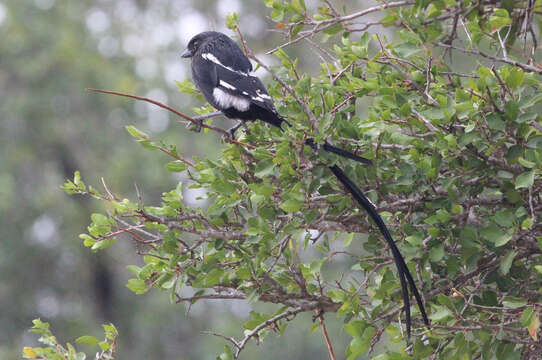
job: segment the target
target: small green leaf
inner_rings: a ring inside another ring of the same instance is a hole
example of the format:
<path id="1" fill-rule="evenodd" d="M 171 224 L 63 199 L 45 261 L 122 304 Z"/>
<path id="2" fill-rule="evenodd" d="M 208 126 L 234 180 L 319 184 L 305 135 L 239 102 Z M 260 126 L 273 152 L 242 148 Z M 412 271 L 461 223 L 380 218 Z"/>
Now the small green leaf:
<path id="1" fill-rule="evenodd" d="M 520 323 L 524 326 L 528 326 L 530 322 L 534 311 L 534 307 L 529 306 L 524 309 L 520 318 Z"/>
<path id="2" fill-rule="evenodd" d="M 106 351 L 110 349 L 111 348 L 111 344 L 110 344 L 106 341 L 102 341 L 98 343 L 98 346 L 103 350 L 101 351 Z"/>
<path id="3" fill-rule="evenodd" d="M 503 258 L 500 265 L 500 271 L 503 275 L 507 275 L 512 265 L 514 259 L 518 252 L 514 251 L 509 251 Z"/>
<path id="4" fill-rule="evenodd" d="M 432 262 L 437 262 L 441 260 L 444 256 L 445 254 L 445 250 L 443 245 L 442 244 L 438 244 L 438 245 L 432 248 L 431 249 L 429 253 L 429 257 Z"/>
<path id="5" fill-rule="evenodd" d="M 344 237 L 344 241 L 343 242 L 345 247 L 351 246 L 350 245 L 353 239 L 355 234 L 353 233 L 349 233 Z"/>
<path id="6" fill-rule="evenodd" d="M 92 336 L 88 336 L 88 335 L 86 336 L 82 336 L 76 339 L 76 342 L 81 344 L 92 345 L 96 345 L 101 341 L 96 338 Z"/>
<path id="7" fill-rule="evenodd" d="M 127 284 L 126 287 L 128 288 L 136 294 L 142 294 L 146 293 L 148 289 L 146 284 L 144 280 L 138 279 L 129 279 Z"/>
<path id="8" fill-rule="evenodd" d="M 432 312 L 430 316 L 430 319 L 434 321 L 439 321 L 453 314 L 451 310 L 445 307 L 439 306 L 438 306 L 436 312 Z"/>
<path id="9" fill-rule="evenodd" d="M 531 168 L 535 167 L 536 164 L 533 162 L 527 160 L 521 157 L 520 157 L 516 159 L 518 160 L 518 162 L 523 166 L 527 168 Z"/>
<path id="10" fill-rule="evenodd" d="M 296 212 L 300 210 L 304 204 L 303 202 L 293 199 L 288 199 L 280 204 L 280 208 L 284 211 L 289 213 Z"/>
<path id="11" fill-rule="evenodd" d="M 117 239 L 113 238 L 109 238 L 99 241 L 95 242 L 91 247 L 91 251 L 92 249 L 94 251 L 103 250 L 109 247 L 115 243 Z"/>
<path id="12" fill-rule="evenodd" d="M 125 126 L 125 128 L 130 135 L 135 138 L 149 138 L 149 136 L 145 133 L 139 130 L 135 127 L 131 125 L 127 125 L 129 126 Z"/>
<path id="13" fill-rule="evenodd" d="M 211 287 L 217 285 L 220 281 L 220 279 L 224 273 L 224 270 L 219 268 L 213 268 L 207 275 L 204 280 L 205 286 Z"/>
<path id="14" fill-rule="evenodd" d="M 224 346 L 224 351 L 218 358 L 217 356 L 217 360 L 234 360 L 234 355 L 230 347 L 228 346 Z"/>
<path id="15" fill-rule="evenodd" d="M 501 304 L 505 307 L 516 309 L 516 308 L 520 308 L 526 305 L 527 303 L 525 299 L 516 297 L 509 296 L 505 296 Z"/>
<path id="16" fill-rule="evenodd" d="M 534 182 L 534 177 L 535 173 L 534 170 L 532 170 L 521 174 L 516 178 L 515 185 L 515 189 L 526 188 L 528 188 L 532 186 Z"/>
<path id="17" fill-rule="evenodd" d="M 166 170 L 167 170 L 171 172 L 180 172 L 185 171 L 188 167 L 188 165 L 184 163 L 179 160 L 175 160 L 175 161 L 170 162 L 165 165 Z"/>
<path id="18" fill-rule="evenodd" d="M 527 217 L 529 218 L 524 219 L 521 224 L 521 229 L 523 230 L 527 230 L 532 228 L 534 224 L 533 225 L 533 221 L 531 217 Z"/>
<path id="19" fill-rule="evenodd" d="M 521 68 L 516 67 L 514 67 L 510 69 L 510 73 L 508 75 L 505 82 L 510 88 L 514 89 L 518 87 L 522 84 L 524 77 L 524 73 Z"/>

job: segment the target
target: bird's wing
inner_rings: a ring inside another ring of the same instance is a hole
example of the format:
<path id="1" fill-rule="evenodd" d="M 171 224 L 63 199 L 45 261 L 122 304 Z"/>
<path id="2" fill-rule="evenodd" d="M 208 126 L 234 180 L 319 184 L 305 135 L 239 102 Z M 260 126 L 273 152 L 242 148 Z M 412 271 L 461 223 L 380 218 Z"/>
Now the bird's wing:
<path id="1" fill-rule="evenodd" d="M 248 75 L 252 70 L 252 66 L 249 60 L 235 42 L 224 35 L 204 45 L 200 52 L 200 56 L 209 68 L 205 68 L 210 71 L 210 75 L 215 87 L 227 94 L 250 102 L 274 113 L 276 112 L 272 99 L 262 82 L 256 77 Z"/>
<path id="2" fill-rule="evenodd" d="M 216 67 L 217 81 L 216 86 L 223 91 L 231 95 L 245 99 L 258 106 L 268 110 L 276 114 L 276 111 L 271 97 L 268 93 L 265 87 L 258 77 L 247 75 L 242 75 L 232 72 L 227 69 L 218 66 Z"/>

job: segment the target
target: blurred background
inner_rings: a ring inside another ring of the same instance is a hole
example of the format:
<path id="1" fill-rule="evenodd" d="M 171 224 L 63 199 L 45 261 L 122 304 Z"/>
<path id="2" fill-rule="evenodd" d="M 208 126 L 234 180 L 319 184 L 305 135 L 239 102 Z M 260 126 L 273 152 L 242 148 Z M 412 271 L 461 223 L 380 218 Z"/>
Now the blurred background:
<path id="1" fill-rule="evenodd" d="M 151 97 L 190 114 L 197 101 L 177 91 L 175 83 L 189 77 L 189 63 L 178 56 L 191 37 L 201 31 L 213 29 L 232 35 L 224 26 L 226 13 L 239 12 L 241 29 L 252 49 L 268 64 L 278 63 L 273 57 L 261 55 L 281 42 L 280 36 L 270 30 L 273 26 L 263 1 L 216 0 L 0 0 L 0 359 L 20 359 L 22 346 L 37 346 L 36 336 L 26 333 L 35 317 L 49 322 L 61 343 L 72 342 L 80 335 L 102 336 L 101 323 L 114 323 L 120 331 L 118 359 L 216 359 L 226 341 L 200 332 L 209 329 L 233 337 L 243 336 L 240 325 L 247 317 L 251 307 L 241 302 L 198 302 L 186 316 L 184 305 L 170 304 L 167 293 L 134 294 L 124 286 L 131 275 L 125 265 L 141 263 L 129 241 L 119 241 L 106 251 L 94 254 L 82 246 L 78 234 L 85 232 L 91 213 L 104 211 L 100 203 L 91 199 L 66 195 L 59 187 L 79 169 L 86 183 L 100 189 L 102 176 L 111 190 L 122 197 L 136 199 L 134 183 L 138 184 L 146 204 L 158 203 L 161 193 L 174 187 L 179 179 L 163 169 L 169 159 L 164 155 L 143 150 L 126 132 L 123 126 L 134 125 L 159 140 L 176 145 L 185 157 L 217 157 L 222 143 L 217 136 L 192 133 L 164 110 L 125 98 L 87 92 L 89 87 L 121 91 Z M 319 330 L 311 333 L 310 315 L 294 321 L 301 328 L 288 330 L 284 337 L 270 336 L 262 346 L 251 344 L 242 358 L 328 359 L 327 351 Z M 343 354 L 348 338 L 333 314 L 328 314 L 337 354 Z M 332 1 L 337 8 L 357 9 L 370 6 L 373 1 Z M 319 60 L 316 56 L 299 56 L 302 71 L 316 71 Z M 303 48 L 287 49 L 293 56 Z M 314 9 L 320 2 L 305 0 Z M 89 353 L 92 349 L 78 346 Z"/>

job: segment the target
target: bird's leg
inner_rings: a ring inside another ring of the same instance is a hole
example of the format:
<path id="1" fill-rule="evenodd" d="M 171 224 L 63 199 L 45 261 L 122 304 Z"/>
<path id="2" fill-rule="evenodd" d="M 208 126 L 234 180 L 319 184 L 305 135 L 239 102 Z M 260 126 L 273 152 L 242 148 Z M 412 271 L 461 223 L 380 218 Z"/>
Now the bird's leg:
<path id="1" fill-rule="evenodd" d="M 207 114 L 194 117 L 193 116 L 193 120 L 195 120 L 196 127 L 195 127 L 194 131 L 199 132 L 201 131 L 202 125 L 202 121 L 206 119 L 221 115 L 223 114 L 222 112 L 218 111 Z M 193 122 L 189 122 L 186 127 L 190 127 L 193 123 L 194 124 Z"/>
<path id="2" fill-rule="evenodd" d="M 237 124 L 228 130 L 229 133 L 232 139 L 235 137 L 235 133 L 240 127 L 244 125 L 244 121 L 240 120 Z"/>

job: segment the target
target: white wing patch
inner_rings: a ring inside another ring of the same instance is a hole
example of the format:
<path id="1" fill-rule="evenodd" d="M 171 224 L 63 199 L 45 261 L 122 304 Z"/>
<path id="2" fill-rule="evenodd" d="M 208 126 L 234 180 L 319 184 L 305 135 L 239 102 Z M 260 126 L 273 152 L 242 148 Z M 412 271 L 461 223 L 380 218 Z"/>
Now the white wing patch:
<path id="1" fill-rule="evenodd" d="M 264 93 L 259 89 L 257 89 L 256 92 L 258 96 L 259 97 L 265 99 L 271 100 L 271 97 L 268 95 Z"/>
<path id="2" fill-rule="evenodd" d="M 256 96 L 251 96 L 251 98 L 252 100 L 260 102 L 265 103 L 265 100 L 271 100 L 272 98 L 267 94 L 263 92 L 259 89 L 257 89 L 256 92 Z"/>
<path id="3" fill-rule="evenodd" d="M 230 71 L 240 74 L 244 76 L 248 76 L 248 73 L 238 70 L 236 70 L 232 68 L 221 63 L 213 54 L 209 53 L 206 53 L 202 54 L 202 56 L 203 58 L 216 64 Z"/>
<path id="4" fill-rule="evenodd" d="M 228 108 L 232 107 L 239 111 L 247 111 L 250 106 L 250 102 L 248 99 L 241 97 L 229 94 L 221 89 L 217 87 L 213 91 L 213 96 L 216 101 L 220 106 L 224 108 Z"/>
<path id="5" fill-rule="evenodd" d="M 221 81 L 220 79 L 219 84 L 225 88 L 233 90 L 236 90 L 236 88 L 232 85 L 222 80 Z"/>

